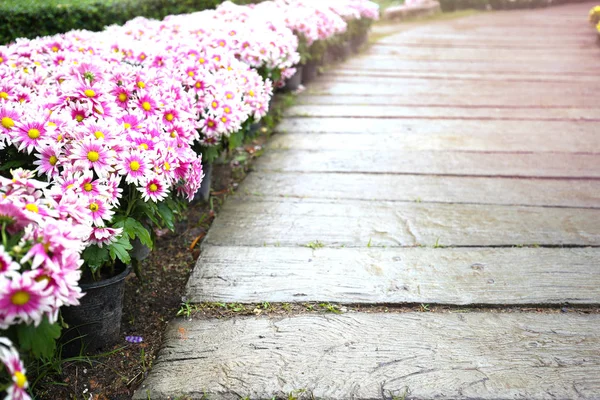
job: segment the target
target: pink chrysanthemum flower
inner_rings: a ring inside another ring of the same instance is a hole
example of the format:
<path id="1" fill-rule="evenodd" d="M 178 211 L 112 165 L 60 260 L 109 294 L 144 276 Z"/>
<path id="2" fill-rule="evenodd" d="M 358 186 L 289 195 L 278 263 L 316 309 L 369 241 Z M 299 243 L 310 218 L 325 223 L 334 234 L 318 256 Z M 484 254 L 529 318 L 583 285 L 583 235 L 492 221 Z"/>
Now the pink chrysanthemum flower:
<path id="1" fill-rule="evenodd" d="M 218 132 L 219 132 L 219 124 L 217 120 L 213 118 L 206 118 L 202 127 L 202 132 L 209 136 Z"/>
<path id="2" fill-rule="evenodd" d="M 49 178 L 56 177 L 59 173 L 60 159 L 62 155 L 62 146 L 57 143 L 50 143 L 46 145 L 38 147 L 38 151 L 34 155 L 39 159 L 32 163 L 37 166 L 36 170 L 39 175 L 46 174 Z"/>
<path id="3" fill-rule="evenodd" d="M 152 116 L 156 114 L 157 110 L 157 104 L 155 100 L 153 99 L 148 95 L 143 95 L 145 96 L 141 96 L 138 100 L 138 107 L 146 117 Z"/>
<path id="4" fill-rule="evenodd" d="M 4 246 L 0 245 L 0 275 L 2 275 L 20 270 L 20 264 L 14 261 L 8 252 L 4 248 Z"/>
<path id="5" fill-rule="evenodd" d="M 0 277 L 0 309 L 4 314 L 4 323 L 11 325 L 22 322 L 27 323 L 33 322 L 37 327 L 41 322 L 44 314 L 52 311 L 52 299 L 48 295 L 50 290 L 45 290 L 46 286 L 46 282 L 37 282 L 32 278 L 34 271 L 26 271 L 22 274 L 15 274 L 9 279 Z"/>
<path id="6" fill-rule="evenodd" d="M 0 223 L 6 224 L 6 229 L 8 233 L 14 234 L 20 231 L 32 221 L 23 211 L 23 210 L 16 205 L 5 200 L 0 203 Z"/>
<path id="7" fill-rule="evenodd" d="M 121 228 L 116 229 L 112 228 L 102 227 L 95 227 L 87 241 L 91 244 L 94 244 L 101 248 L 105 245 L 108 245 L 117 241 L 122 234 L 123 229 Z"/>
<path id="8" fill-rule="evenodd" d="M 153 200 L 151 201 L 158 202 L 166 198 L 168 193 L 167 188 L 164 182 L 158 177 L 154 177 L 146 180 L 145 182 L 142 182 L 142 186 L 138 188 L 142 194 L 142 198 L 146 201 Z"/>
<path id="9" fill-rule="evenodd" d="M 94 198 L 89 200 L 88 207 L 89 213 L 92 219 L 95 226 L 101 227 L 105 225 L 104 221 L 106 220 L 109 221 L 114 213 L 106 203 L 103 199 L 98 198 Z"/>
<path id="10" fill-rule="evenodd" d="M 139 184 L 140 179 L 141 179 L 146 175 L 147 169 L 147 163 L 144 157 L 138 152 L 132 152 L 124 157 L 119 167 L 119 173 L 125 176 L 125 181 L 128 183 Z"/>
<path id="11" fill-rule="evenodd" d="M 131 94 L 126 88 L 121 86 L 116 86 L 111 93 L 115 96 L 115 103 L 119 106 L 123 108 L 127 108 L 128 106 L 129 99 L 131 98 Z"/>
<path id="12" fill-rule="evenodd" d="M 11 109 L 7 108 L 0 107 L 0 132 L 8 133 L 15 128 L 15 124 L 19 121 L 20 117 L 19 113 Z"/>
<path id="13" fill-rule="evenodd" d="M 9 340 L 3 337 L 0 337 L 0 362 L 5 365 L 7 371 L 11 377 L 13 383 L 6 391 L 6 400 L 31 400 L 31 398 L 26 391 L 29 385 L 26 375 L 26 371 L 17 351 Z"/>
<path id="14" fill-rule="evenodd" d="M 18 128 L 16 133 L 13 137 L 13 139 L 18 145 L 18 150 L 21 151 L 25 149 L 29 155 L 34 150 L 45 137 L 46 129 L 43 122 L 30 122 L 22 125 Z"/>
<path id="15" fill-rule="evenodd" d="M 106 147 L 104 144 L 90 138 L 90 139 L 75 143 L 70 158 L 74 161 L 74 165 L 76 168 L 87 169 L 93 169 L 100 178 L 104 177 L 113 171 L 113 166 L 116 161 L 116 155 L 114 151 Z"/>

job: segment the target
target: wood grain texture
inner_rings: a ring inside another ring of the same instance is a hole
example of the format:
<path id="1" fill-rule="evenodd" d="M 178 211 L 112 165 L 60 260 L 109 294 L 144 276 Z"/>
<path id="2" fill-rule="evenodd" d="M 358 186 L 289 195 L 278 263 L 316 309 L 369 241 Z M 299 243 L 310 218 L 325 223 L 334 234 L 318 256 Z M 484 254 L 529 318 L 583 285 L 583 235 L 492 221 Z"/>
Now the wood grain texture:
<path id="1" fill-rule="evenodd" d="M 526 86 L 521 82 L 503 81 L 505 82 L 483 81 L 476 82 L 453 80 L 438 80 L 411 78 L 394 79 L 389 77 L 364 79 L 357 80 L 341 77 L 321 80 L 319 84 L 307 90 L 307 94 L 331 95 L 330 101 L 337 97 L 366 95 L 388 100 L 387 104 L 392 105 L 404 102 L 417 105 L 430 102 L 452 106 L 465 104 L 481 106 L 509 104 L 513 106 L 536 106 L 544 107 L 549 106 L 585 107 L 598 106 L 593 100 L 593 94 L 600 89 L 600 83 L 578 82 L 554 82 L 550 85 L 545 82 L 528 82 Z"/>
<path id="2" fill-rule="evenodd" d="M 456 81 L 471 81 L 476 82 L 480 81 L 501 82 L 568 82 L 586 83 L 597 86 L 597 77 L 593 74 L 584 75 L 582 74 L 555 74 L 511 73 L 500 74 L 483 71 L 468 73 L 450 73 L 446 72 L 408 71 L 378 70 L 380 71 L 350 69 L 343 66 L 339 68 L 328 70 L 323 75 L 319 77 L 319 81 L 327 79 L 334 79 L 343 77 L 348 80 L 366 80 L 372 77 L 383 78 L 389 78 L 397 80 L 406 78 L 411 79 L 445 80 Z M 301 100 L 303 96 L 297 99 Z"/>
<path id="3" fill-rule="evenodd" d="M 369 60 L 376 61 L 380 59 L 423 59 L 441 61 L 447 60 L 468 62 L 474 60 L 484 60 L 488 62 L 511 60 L 516 62 L 525 61 L 536 63 L 546 61 L 555 61 L 551 59 L 554 54 L 547 48 L 520 48 L 516 47 L 508 48 L 502 48 L 480 47 L 476 48 L 413 46 L 393 46 L 395 47 L 375 45 L 370 48 L 368 54 Z M 595 52 L 585 48 L 572 47 L 571 49 L 559 51 L 561 60 L 565 61 L 568 60 L 573 62 L 592 63 L 596 57 Z"/>
<path id="4" fill-rule="evenodd" d="M 387 152 L 368 150 L 361 151 L 339 150 L 309 151 L 295 150 L 281 150 L 266 152 L 256 164 L 256 168 L 260 170 L 295 172 L 358 172 L 400 174 L 421 174 L 516 177 L 559 177 L 600 178 L 600 155 L 596 153 L 589 154 L 573 153 L 531 153 L 444 151 L 391 151 Z"/>
<path id="5" fill-rule="evenodd" d="M 534 111 L 546 109 L 554 109 L 583 108 L 591 111 L 600 112 L 600 108 L 592 105 L 588 95 L 573 96 L 570 100 L 559 94 L 549 95 L 527 93 L 523 94 L 516 92 L 499 92 L 494 96 L 483 94 L 479 92 L 464 92 L 464 95 L 457 98 L 455 94 L 449 93 L 438 93 L 435 97 L 425 92 L 413 93 L 404 93 L 403 89 L 398 89 L 394 94 L 362 93 L 358 91 L 353 94 L 340 95 L 331 93 L 326 90 L 310 91 L 298 101 L 294 105 L 321 105 L 328 106 L 341 105 L 364 106 L 395 107 L 417 106 L 422 107 L 430 106 L 437 107 L 445 105 L 454 108 L 459 107 L 482 108 L 508 108 L 517 111 L 520 106 Z M 530 81 L 519 81 L 520 85 L 528 85 Z M 503 104 L 511 104 L 511 107 L 504 107 Z"/>
<path id="6" fill-rule="evenodd" d="M 495 61 L 477 60 L 473 60 L 468 62 L 447 60 L 443 61 L 423 59 L 383 59 L 375 61 L 365 57 L 360 57 L 346 62 L 345 67 L 365 70 L 369 69 L 374 71 L 379 70 L 394 70 L 398 71 L 411 70 L 446 72 L 478 72 L 483 71 L 505 73 L 523 72 L 532 73 L 538 72 L 543 73 L 583 73 L 587 74 L 592 73 L 600 74 L 600 66 L 593 62 L 585 63 L 578 63 L 575 61 L 562 61 L 556 57 L 550 62 L 533 62 L 530 60 L 523 60 L 514 62 L 510 60 L 499 60 Z"/>
<path id="7" fill-rule="evenodd" d="M 426 245 L 463 246 L 565 245 L 600 246 L 600 210 L 582 209 L 477 205 L 411 203 L 367 201 L 299 199 L 262 200 L 238 195 L 226 202 L 204 241 L 206 245 L 245 246 L 281 245 L 285 247 L 300 246 L 319 240 L 327 246 L 365 247 L 370 243 L 373 247 Z"/>
<path id="8" fill-rule="evenodd" d="M 528 399 L 532 400 L 569 399 L 597 399 L 600 392 L 600 315 L 545 314 L 439 313 L 353 314 L 320 316 L 314 315 L 291 317 L 277 320 L 251 317 L 222 320 L 173 321 L 167 333 L 168 345 L 161 352 L 146 382 L 134 395 L 134 400 L 168 400 L 184 394 L 196 400 L 205 398 L 231 400 L 247 397 L 254 399 L 286 398 L 290 392 L 305 389 L 304 397 L 328 400 L 357 399 L 379 400 L 410 391 L 410 399 Z"/>
<path id="9" fill-rule="evenodd" d="M 600 248 L 557 249 L 553 248 L 444 249 L 408 248 L 383 249 L 361 248 L 342 249 L 324 248 L 314 250 L 307 248 L 206 246 L 203 250 L 186 288 L 186 298 L 192 302 L 261 303 L 266 301 L 275 303 L 315 301 L 354 304 L 385 304 L 428 303 L 466 305 L 475 304 L 504 305 L 543 304 L 600 304 L 600 271 L 598 267 Z"/>
<path id="10" fill-rule="evenodd" d="M 346 124 L 341 122 L 342 128 L 333 121 L 328 120 L 319 125 L 317 121 L 303 121 L 307 123 L 287 124 L 294 131 L 304 130 L 332 130 L 332 133 L 310 134 L 304 132 L 282 134 L 273 136 L 266 146 L 271 149 L 286 150 L 290 149 L 319 151 L 329 149 L 357 151 L 362 150 L 371 151 L 385 149 L 393 151 L 425 151 L 432 150 L 439 151 L 524 152 L 595 153 L 600 154 L 600 135 L 587 129 L 578 132 L 575 128 L 570 130 L 571 134 L 565 138 L 564 131 L 554 132 L 549 129 L 542 131 L 533 131 L 529 134 L 523 134 L 521 129 L 511 131 L 509 126 L 503 129 L 503 124 L 481 124 L 477 132 L 471 132 L 468 125 L 479 125 L 470 121 L 464 124 L 464 129 L 453 131 L 451 127 L 442 132 L 438 124 L 447 127 L 455 124 L 423 122 L 422 127 L 414 126 L 415 130 L 399 121 L 392 121 L 388 124 L 377 124 L 380 128 L 370 127 L 361 132 L 359 127 L 373 125 L 373 120 L 356 121 L 355 132 L 344 133 L 335 131 L 343 128 Z M 382 129 L 376 132 L 369 132 L 369 130 Z M 529 128 L 536 128 L 532 123 Z M 279 129 L 285 129 L 281 125 Z"/>
<path id="11" fill-rule="evenodd" d="M 460 177 L 417 175 L 379 175 L 355 173 L 349 174 L 323 173 L 308 173 L 255 171 L 246 178 L 239 189 L 240 193 L 257 197 L 295 197 L 299 198 L 346 199 L 388 201 L 495 204 L 500 205 L 555 206 L 566 207 L 600 208 L 600 180 L 503 179 L 480 177 Z"/>
<path id="12" fill-rule="evenodd" d="M 375 123 L 372 118 L 286 118 L 277 126 L 276 131 L 282 133 L 360 133 L 377 135 L 382 134 L 397 134 L 399 142 L 403 139 L 399 136 L 410 135 L 420 135 L 424 141 L 430 141 L 429 136 L 436 135 L 458 136 L 466 140 L 477 141 L 483 145 L 488 141 L 493 141 L 495 137 L 502 137 L 506 142 L 507 150 L 517 149 L 524 150 L 523 146 L 534 144 L 539 151 L 561 151 L 560 145 L 564 146 L 565 151 L 590 151 L 590 146 L 585 150 L 584 143 L 591 143 L 592 150 L 600 148 L 600 141 L 596 122 L 582 121 L 517 121 L 455 120 L 444 119 L 433 122 L 429 120 L 415 119 L 404 119 L 400 120 L 386 119 L 379 120 Z M 552 147 L 544 146 L 544 142 L 550 142 Z M 512 147 L 514 143 L 518 143 L 520 147 Z M 565 131 L 569 131 L 569 136 L 565 135 Z M 575 143 L 577 147 L 570 147 Z"/>
<path id="13" fill-rule="evenodd" d="M 434 120 L 453 119 L 476 120 L 539 120 L 547 121 L 564 120 L 592 120 L 596 122 L 600 121 L 600 108 L 513 108 L 473 107 L 429 106 L 425 105 L 413 106 L 392 105 L 388 106 L 360 105 L 321 105 L 295 105 L 286 110 L 284 114 L 287 117 L 335 117 L 354 118 L 367 117 L 380 120 L 387 118 L 426 118 Z M 429 105 L 437 105 L 440 103 L 432 103 Z"/>

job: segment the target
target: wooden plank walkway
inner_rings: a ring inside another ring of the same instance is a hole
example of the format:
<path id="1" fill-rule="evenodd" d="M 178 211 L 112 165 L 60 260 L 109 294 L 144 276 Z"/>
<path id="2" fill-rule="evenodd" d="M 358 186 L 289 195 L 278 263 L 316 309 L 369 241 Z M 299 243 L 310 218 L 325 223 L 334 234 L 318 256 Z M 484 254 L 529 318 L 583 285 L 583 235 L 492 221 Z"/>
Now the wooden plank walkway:
<path id="1" fill-rule="evenodd" d="M 133 399 L 262 399 L 293 396 L 322 399 L 422 399 L 600 399 L 600 167 L 600 50 L 585 17 L 593 2 L 536 10 L 484 13 L 460 19 L 425 23 L 381 39 L 362 55 L 330 70 L 300 95 L 249 176 L 221 210 L 202 245 L 202 253 L 188 283 L 186 297 L 193 302 L 254 303 L 294 303 L 319 302 L 352 305 L 385 304 L 391 312 L 298 315 L 179 320 L 171 322 L 164 349 L 146 381 Z M 402 305 L 419 304 L 450 305 L 448 312 L 399 312 Z M 588 307 L 586 312 L 561 312 L 566 304 Z"/>

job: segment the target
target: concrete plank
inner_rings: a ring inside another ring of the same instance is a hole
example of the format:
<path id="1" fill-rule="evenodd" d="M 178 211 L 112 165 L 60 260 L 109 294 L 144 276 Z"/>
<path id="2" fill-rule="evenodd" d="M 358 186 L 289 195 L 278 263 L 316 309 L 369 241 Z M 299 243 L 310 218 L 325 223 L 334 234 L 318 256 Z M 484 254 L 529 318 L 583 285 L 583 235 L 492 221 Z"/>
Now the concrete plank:
<path id="1" fill-rule="evenodd" d="M 498 305 L 547 304 L 600 304 L 600 271 L 597 267 L 600 252 L 598 248 L 482 248 L 470 249 L 378 248 L 325 248 L 313 250 L 307 248 L 206 246 L 203 250 L 187 285 L 186 298 L 192 302 L 261 303 L 265 301 L 275 303 L 316 301 L 355 304 L 410 304 L 429 303 L 463 305 L 478 304 Z"/>
<path id="2" fill-rule="evenodd" d="M 429 313 L 369 314 L 350 313 L 342 315 L 311 315 L 274 319 L 252 317 L 220 320 L 173 321 L 166 335 L 167 342 L 144 385 L 134 395 L 135 400 L 164 400 L 186 395 L 195 400 L 207 398 L 224 400 L 286 398 L 293 392 L 302 398 L 379 400 L 409 393 L 410 399 L 529 399 L 533 400 L 560 399 L 595 399 L 600 391 L 600 315 L 517 313 L 504 314 L 476 313 Z"/>
<path id="3" fill-rule="evenodd" d="M 525 85 L 521 82 L 510 82 L 441 80 L 409 78 L 394 79 L 389 77 L 347 78 L 343 77 L 333 78 L 324 77 L 318 85 L 307 90 L 306 94 L 325 97 L 319 104 L 348 104 L 346 97 L 372 97 L 378 99 L 377 104 L 391 106 L 398 104 L 420 105 L 429 104 L 445 104 L 449 106 L 471 105 L 480 107 L 494 105 L 511 105 L 514 109 L 520 106 L 537 107 L 559 106 L 567 107 L 595 107 L 597 113 L 600 109 L 593 99 L 593 94 L 600 90 L 600 84 L 569 82 L 529 82 Z M 369 105 L 368 99 L 362 99 L 362 104 Z"/>
<path id="4" fill-rule="evenodd" d="M 433 245 L 448 246 L 514 246 L 529 245 L 552 246 L 600 246 L 600 209 L 584 209 L 510 206 L 459 204 L 443 204 L 313 199 L 280 199 L 256 198 L 237 195 L 225 203 L 202 245 L 235 246 L 303 246 L 320 240 L 325 246 L 368 247 Z"/>
<path id="5" fill-rule="evenodd" d="M 449 59 L 444 61 L 429 59 L 386 59 L 372 60 L 367 57 L 358 57 L 347 61 L 344 65 L 345 68 L 350 68 L 375 71 L 380 70 L 393 70 L 397 71 L 414 70 L 433 72 L 479 72 L 484 71 L 495 72 L 560 73 L 572 74 L 575 73 L 600 73 L 600 66 L 596 63 L 591 62 L 587 63 L 578 63 L 575 61 L 563 61 L 555 58 L 552 62 L 540 63 L 529 60 L 525 61 L 499 60 L 495 61 L 483 60 L 474 60 L 467 62 L 463 60 L 453 61 Z"/>
<path id="6" fill-rule="evenodd" d="M 363 172 L 367 173 L 457 175 L 470 176 L 573 178 L 600 178 L 600 153 L 545 153 L 446 151 L 394 151 L 386 152 L 367 150 L 362 151 L 338 150 L 309 151 L 297 150 L 275 150 L 265 153 L 256 163 L 256 169 L 263 170 L 293 172 L 339 172 L 350 173 Z"/>
<path id="7" fill-rule="evenodd" d="M 501 137 L 505 143 L 505 150 L 532 150 L 522 148 L 529 143 L 535 143 L 538 151 L 581 151 L 600 148 L 597 123 L 588 121 L 516 121 L 506 120 L 501 122 L 482 120 L 458 120 L 444 119 L 433 121 L 426 119 L 381 119 L 376 122 L 371 118 L 286 118 L 275 128 L 278 133 L 312 133 L 371 134 L 379 141 L 379 135 L 394 134 L 399 142 L 412 140 L 404 136 L 421 137 L 423 142 L 434 142 L 441 140 L 453 150 L 452 141 L 475 141 L 479 144 L 472 149 L 487 149 L 486 141 L 493 141 L 497 137 Z M 338 145 L 343 146 L 341 139 Z M 544 142 L 551 143 L 546 146 Z M 275 136 L 275 141 L 280 137 Z"/>
<path id="8" fill-rule="evenodd" d="M 386 106 L 376 105 L 295 105 L 286 110 L 284 114 L 285 117 L 306 117 L 371 118 L 380 120 L 387 118 L 408 118 L 413 119 L 417 118 L 437 120 L 448 119 L 475 120 L 525 120 L 536 121 L 588 120 L 596 122 L 600 121 L 600 108 L 564 108 L 530 107 L 512 108 L 502 107 L 502 103 L 497 107 L 466 107 L 415 105 L 411 106 L 393 105 Z M 431 104 L 440 104 L 431 100 Z"/>
<path id="9" fill-rule="evenodd" d="M 357 120 L 354 128 L 347 130 L 351 133 L 335 132 L 354 120 L 342 121 L 325 119 L 318 125 L 319 119 L 296 119 L 294 125 L 291 119 L 279 126 L 278 130 L 291 130 L 299 133 L 278 134 L 272 137 L 267 146 L 271 150 L 310 150 L 315 151 L 328 149 L 347 150 L 355 151 L 389 149 L 393 151 L 443 151 L 522 152 L 600 153 L 600 134 L 589 129 L 578 130 L 576 126 L 570 126 L 568 135 L 563 131 L 552 131 L 549 125 L 547 130 L 525 132 L 523 128 L 511 130 L 510 125 L 496 121 L 464 121 L 464 129 L 452 130 L 457 121 L 424 121 L 413 130 L 413 124 L 404 124 L 402 120 L 393 120 L 381 121 L 374 125 L 372 120 Z M 542 124 L 529 124 L 530 121 L 522 121 L 528 123 L 526 128 L 533 128 Z M 471 131 L 468 125 L 479 127 L 479 130 Z M 312 131 L 330 131 L 333 133 L 309 133 Z M 359 132 L 360 126 L 364 126 L 365 130 Z M 443 131 L 439 125 L 449 128 Z M 587 123 L 591 129 L 594 125 Z"/>
<path id="10" fill-rule="evenodd" d="M 427 202 L 541 206 L 600 208 L 600 180 L 536 179 L 504 179 L 481 177 L 463 177 L 420 175 L 353 174 L 292 172 L 282 173 L 278 172 L 256 171 L 248 176 L 239 188 L 240 193 L 261 197 L 288 197 L 330 199 L 378 200 L 382 201 Z"/>

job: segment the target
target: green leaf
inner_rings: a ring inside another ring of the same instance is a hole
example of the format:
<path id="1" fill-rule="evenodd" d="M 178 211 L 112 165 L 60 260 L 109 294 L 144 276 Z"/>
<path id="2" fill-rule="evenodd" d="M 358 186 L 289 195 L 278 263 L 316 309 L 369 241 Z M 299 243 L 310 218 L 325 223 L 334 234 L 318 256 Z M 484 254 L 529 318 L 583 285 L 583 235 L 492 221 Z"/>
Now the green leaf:
<path id="1" fill-rule="evenodd" d="M 229 150 L 232 150 L 236 148 L 241 146 L 243 143 L 244 137 L 244 133 L 241 129 L 236 132 L 232 133 L 228 138 L 228 146 Z"/>
<path id="2" fill-rule="evenodd" d="M 175 227 L 174 226 L 174 215 L 172 210 L 170 206 L 164 202 L 161 202 L 157 204 L 158 212 L 165 226 L 172 231 L 174 231 Z"/>
<path id="3" fill-rule="evenodd" d="M 86 248 L 82 254 L 83 259 L 89 267 L 92 272 L 94 273 L 110 260 L 108 247 L 101 248 L 96 245 L 91 245 Z"/>
<path id="4" fill-rule="evenodd" d="M 21 324 L 17 326 L 17 335 L 20 349 L 31 352 L 35 358 L 49 358 L 54 354 L 56 347 L 56 341 L 60 336 L 61 332 L 61 328 L 58 323 L 50 324 L 47 318 L 44 318 L 39 326 Z"/>
<path id="5" fill-rule="evenodd" d="M 131 258 L 129 252 L 132 248 L 129 237 L 128 235 L 122 235 L 116 242 L 112 243 L 108 246 L 110 257 L 114 260 L 118 258 L 120 261 L 127 265 L 131 262 Z"/>
<path id="6" fill-rule="evenodd" d="M 149 231 L 139 222 L 135 218 L 128 217 L 113 224 L 113 227 L 118 228 L 123 228 L 124 234 L 128 235 L 130 239 L 138 238 L 143 245 L 153 248 L 153 242 Z"/>

